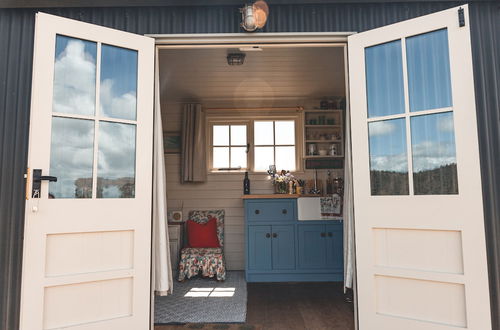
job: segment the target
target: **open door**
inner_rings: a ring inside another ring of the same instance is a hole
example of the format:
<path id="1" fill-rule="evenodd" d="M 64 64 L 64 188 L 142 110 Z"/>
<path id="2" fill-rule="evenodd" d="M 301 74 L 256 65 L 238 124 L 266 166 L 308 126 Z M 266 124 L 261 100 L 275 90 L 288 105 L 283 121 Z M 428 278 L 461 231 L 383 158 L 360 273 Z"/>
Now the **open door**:
<path id="1" fill-rule="evenodd" d="M 484 223 L 470 37 L 467 6 L 462 6 L 350 36 L 348 40 L 350 81 L 353 165 L 359 323 L 360 330 L 454 329 L 458 327 L 477 330 L 491 329 Z"/>
<path id="2" fill-rule="evenodd" d="M 69 329 L 132 330 L 149 328 L 150 286 L 150 255 L 152 180 L 154 41 L 150 38 L 46 14 L 38 13 L 36 18 L 28 165 L 21 312 L 21 330 L 68 328 Z"/>

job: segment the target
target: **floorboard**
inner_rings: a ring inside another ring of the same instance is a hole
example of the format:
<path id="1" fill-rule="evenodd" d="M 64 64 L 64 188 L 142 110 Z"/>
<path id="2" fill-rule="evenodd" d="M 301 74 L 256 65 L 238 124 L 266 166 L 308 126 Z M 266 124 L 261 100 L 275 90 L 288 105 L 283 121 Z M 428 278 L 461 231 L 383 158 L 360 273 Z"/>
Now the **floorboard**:
<path id="1" fill-rule="evenodd" d="M 353 303 L 346 303 L 341 283 L 248 283 L 247 322 L 243 324 L 193 324 L 156 326 L 154 330 L 187 329 L 225 329 L 232 330 L 236 329 L 245 330 L 276 329 L 311 329 L 354 330 Z"/>

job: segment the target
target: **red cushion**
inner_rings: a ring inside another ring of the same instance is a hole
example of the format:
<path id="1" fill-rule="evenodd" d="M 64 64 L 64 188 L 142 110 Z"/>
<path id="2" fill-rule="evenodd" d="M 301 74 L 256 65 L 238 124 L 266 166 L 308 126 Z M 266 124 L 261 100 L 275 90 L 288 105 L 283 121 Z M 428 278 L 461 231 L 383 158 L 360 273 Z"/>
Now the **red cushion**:
<path id="1" fill-rule="evenodd" d="M 192 220 L 188 220 L 187 223 L 188 247 L 195 248 L 216 248 L 220 247 L 220 246 L 217 234 L 217 223 L 215 218 L 210 217 L 208 222 L 201 224 L 196 222 Z"/>

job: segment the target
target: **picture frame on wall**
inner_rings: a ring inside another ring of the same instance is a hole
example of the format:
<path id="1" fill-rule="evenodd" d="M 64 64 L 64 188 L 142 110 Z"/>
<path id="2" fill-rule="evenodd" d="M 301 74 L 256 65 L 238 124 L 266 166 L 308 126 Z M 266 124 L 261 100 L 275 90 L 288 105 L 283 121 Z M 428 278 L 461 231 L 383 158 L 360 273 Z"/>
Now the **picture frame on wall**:
<path id="1" fill-rule="evenodd" d="M 181 149 L 182 145 L 181 140 L 181 133 L 179 132 L 163 132 L 164 144 L 164 153 L 171 154 L 176 154 L 181 153 Z"/>

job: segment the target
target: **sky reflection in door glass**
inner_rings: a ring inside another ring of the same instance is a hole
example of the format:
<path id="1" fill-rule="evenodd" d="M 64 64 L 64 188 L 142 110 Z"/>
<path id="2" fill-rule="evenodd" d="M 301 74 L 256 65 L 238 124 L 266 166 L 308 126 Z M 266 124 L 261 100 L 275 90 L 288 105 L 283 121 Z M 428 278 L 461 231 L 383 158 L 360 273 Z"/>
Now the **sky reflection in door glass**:
<path id="1" fill-rule="evenodd" d="M 54 70 L 53 97 L 53 111 L 62 113 L 86 115 L 93 115 L 95 111 L 96 68 L 96 56 L 97 48 L 96 43 L 69 37 L 58 35 L 56 37 L 56 44 Z"/>
<path id="2" fill-rule="evenodd" d="M 458 194 L 457 166 L 454 133 L 453 113 L 449 112 L 436 114 L 419 116 L 411 118 L 413 168 L 414 186 L 414 190 L 415 194 Z"/>
<path id="3" fill-rule="evenodd" d="M 107 117 L 134 120 L 136 119 L 137 93 L 137 62 L 138 58 L 137 51 L 103 44 L 101 52 L 100 98 L 100 106 L 102 115 Z"/>
<path id="4" fill-rule="evenodd" d="M 371 191 L 372 195 L 409 195 L 408 170 L 406 136 L 405 119 L 395 119 L 393 120 L 379 121 L 369 123 L 370 172 L 371 174 Z"/>
<path id="5" fill-rule="evenodd" d="M 52 122 L 52 129 L 50 159 L 50 175 L 58 178 L 58 182 L 50 182 L 49 187 L 49 198 L 92 198 L 92 192 L 93 158 L 94 126 L 94 121 L 68 118 L 53 117 Z"/>
<path id="6" fill-rule="evenodd" d="M 99 130 L 99 139 L 97 181 L 97 198 L 131 198 L 135 197 L 135 170 L 136 148 L 136 125 L 100 121 Z"/>

